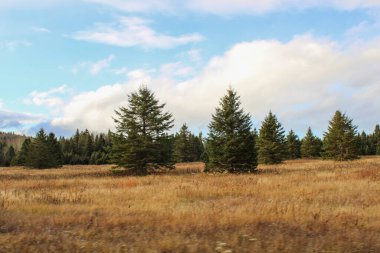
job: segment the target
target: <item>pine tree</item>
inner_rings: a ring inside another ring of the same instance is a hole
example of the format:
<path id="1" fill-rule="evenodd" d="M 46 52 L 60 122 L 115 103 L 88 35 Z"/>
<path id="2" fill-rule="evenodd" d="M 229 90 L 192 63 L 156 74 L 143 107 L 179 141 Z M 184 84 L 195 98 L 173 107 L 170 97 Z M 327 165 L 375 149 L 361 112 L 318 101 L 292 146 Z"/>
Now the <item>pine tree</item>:
<path id="1" fill-rule="evenodd" d="M 191 134 L 186 124 L 183 124 L 179 132 L 175 137 L 174 146 L 174 158 L 175 162 L 190 162 L 191 158 L 191 147 L 190 138 Z"/>
<path id="2" fill-rule="evenodd" d="M 259 153 L 258 151 L 259 157 L 259 162 L 263 164 L 277 164 L 282 162 L 286 156 L 286 145 L 285 140 L 284 131 L 282 126 L 275 115 L 271 111 L 268 116 L 264 120 L 260 129 L 259 134 L 258 143 Z"/>
<path id="3" fill-rule="evenodd" d="M 26 157 L 26 166 L 37 169 L 54 168 L 62 166 L 62 161 L 60 158 L 60 154 L 58 154 L 58 147 L 59 145 L 57 140 L 52 132 L 48 137 L 42 128 L 37 134 L 35 139 L 33 139 Z"/>
<path id="4" fill-rule="evenodd" d="M 365 132 L 366 131 L 362 131 L 360 135 L 359 133 L 357 136 L 358 149 L 359 155 L 365 156 L 366 155 L 370 155 L 369 138 Z"/>
<path id="5" fill-rule="evenodd" d="M 301 149 L 301 154 L 302 158 L 309 158 L 309 159 L 313 158 L 317 158 L 321 156 L 322 146 L 322 142 L 319 138 L 314 135 L 310 127 L 309 127 L 305 136 L 302 140 Z"/>
<path id="6" fill-rule="evenodd" d="M 297 159 L 301 157 L 301 142 L 298 137 L 292 129 L 288 134 L 286 138 L 287 154 L 287 158 L 293 160 L 293 159 Z"/>
<path id="7" fill-rule="evenodd" d="M 13 162 L 12 165 L 17 166 L 24 166 L 26 165 L 26 161 L 28 153 L 30 149 L 31 143 L 31 139 L 29 138 L 27 138 L 23 143 L 20 150 L 16 156 L 16 157 Z"/>
<path id="8" fill-rule="evenodd" d="M 245 113 L 241 107 L 240 98 L 234 90 L 229 89 L 226 94 L 221 100 L 219 106 L 220 106 L 212 116 L 212 120 L 209 126 L 209 136 L 207 140 L 207 158 L 206 171 L 209 172 L 217 171 L 240 172 L 251 172 L 255 170 L 257 166 L 257 156 L 255 150 L 255 141 L 251 129 L 252 125 L 250 115 Z"/>
<path id="9" fill-rule="evenodd" d="M 13 147 L 14 146 L 10 146 L 5 154 L 4 159 L 4 165 L 8 167 L 9 166 L 13 163 L 12 162 L 16 155 L 15 150 Z"/>
<path id="10" fill-rule="evenodd" d="M 6 144 L 2 142 L 0 142 L 0 167 L 5 166 L 5 152 Z"/>
<path id="11" fill-rule="evenodd" d="M 63 156 L 61 147 L 54 134 L 55 133 L 49 133 L 49 134 L 46 141 L 48 148 L 49 146 L 49 151 L 52 158 L 52 167 L 58 167 L 62 166 L 63 162 Z"/>
<path id="12" fill-rule="evenodd" d="M 358 159 L 358 152 L 357 147 L 355 142 L 356 130 L 357 127 L 353 125 L 352 120 L 345 115 L 347 114 L 343 114 L 339 111 L 336 111 L 335 115 L 329 123 L 328 131 L 324 135 L 323 147 L 324 151 L 323 156 L 327 159 L 331 159 L 339 161 Z"/>
<path id="13" fill-rule="evenodd" d="M 121 107 L 115 111 L 117 116 L 115 120 L 117 133 L 113 135 L 112 161 L 120 167 L 123 167 L 135 174 L 146 175 L 152 169 L 157 169 L 161 167 L 173 168 L 173 163 L 171 160 L 171 154 L 162 151 L 171 152 L 166 148 L 168 139 L 167 133 L 173 126 L 172 114 L 163 111 L 165 104 L 159 104 L 153 93 L 146 87 L 140 87 L 138 91 L 131 93 L 128 97 L 128 107 Z"/>
<path id="14" fill-rule="evenodd" d="M 373 135 L 374 151 L 374 152 L 376 155 L 380 155 L 380 125 L 376 125 Z"/>

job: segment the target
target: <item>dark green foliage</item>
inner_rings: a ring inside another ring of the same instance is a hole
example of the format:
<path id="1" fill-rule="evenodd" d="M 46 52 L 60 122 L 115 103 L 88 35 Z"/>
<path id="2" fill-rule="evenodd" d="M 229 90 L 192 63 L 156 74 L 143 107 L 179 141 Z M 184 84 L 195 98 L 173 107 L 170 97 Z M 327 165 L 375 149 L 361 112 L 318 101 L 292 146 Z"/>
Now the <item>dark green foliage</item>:
<path id="1" fill-rule="evenodd" d="M 9 166 L 10 166 L 16 155 L 15 148 L 14 150 L 13 146 L 10 146 L 5 154 L 4 159 L 4 165 L 8 167 Z"/>
<path id="2" fill-rule="evenodd" d="M 202 139 L 202 135 L 196 136 L 191 133 L 185 123 L 181 128 L 179 132 L 175 135 L 174 146 L 174 154 L 173 152 L 175 162 L 189 162 L 200 161 L 201 157 L 204 152 L 204 149 Z"/>
<path id="3" fill-rule="evenodd" d="M 41 129 L 36 136 L 32 141 L 26 158 L 26 166 L 32 168 L 41 169 L 50 168 L 54 168 L 62 166 L 62 153 L 58 142 L 54 134 L 52 132 L 47 136 L 43 129 Z"/>
<path id="4" fill-rule="evenodd" d="M 374 150 L 376 155 L 380 155 L 380 126 L 378 125 L 376 125 L 373 135 L 372 140 L 373 138 Z"/>
<path id="5" fill-rule="evenodd" d="M 322 147 L 323 146 L 322 142 L 319 138 L 314 135 L 310 127 L 309 127 L 305 136 L 302 140 L 301 149 L 301 154 L 302 158 L 308 158 L 308 159 L 321 157 Z"/>
<path id="6" fill-rule="evenodd" d="M 292 129 L 288 134 L 286 138 L 287 154 L 287 159 L 297 159 L 301 157 L 301 142 L 298 137 Z"/>
<path id="7" fill-rule="evenodd" d="M 7 145 L 7 143 L 0 142 L 0 167 L 9 167 L 14 159 L 15 159 L 16 153 L 14 147 L 12 146 Z"/>
<path id="8" fill-rule="evenodd" d="M 173 152 L 175 162 L 186 162 L 190 161 L 191 150 L 190 149 L 190 134 L 191 134 L 186 124 L 184 124 L 181 128 L 179 132 L 180 133 L 177 133 L 175 137 L 174 148 L 174 154 Z"/>
<path id="9" fill-rule="evenodd" d="M 212 116 L 212 120 L 209 126 L 209 135 L 206 146 L 207 155 L 204 155 L 204 160 L 207 156 L 206 172 L 220 172 L 224 171 L 233 172 L 253 172 L 257 166 L 257 156 L 255 148 L 255 141 L 254 136 L 251 130 L 252 125 L 250 115 L 245 113 L 241 107 L 240 99 L 236 92 L 229 88 L 226 95 L 221 100 L 219 106 L 220 106 Z"/>
<path id="10" fill-rule="evenodd" d="M 371 154 L 369 142 L 370 135 L 369 137 L 363 130 L 362 133 L 357 135 L 356 137 L 357 147 L 359 154 L 360 155 L 362 156 L 369 155 Z"/>
<path id="11" fill-rule="evenodd" d="M 87 130 L 81 132 L 77 130 L 74 136 L 68 139 L 60 138 L 60 142 L 61 148 L 63 152 L 63 156 L 64 164 L 97 164 L 97 165 L 109 163 L 109 155 L 110 149 L 112 145 L 111 140 L 111 134 L 109 131 L 108 135 L 104 134 L 99 134 L 95 135 L 91 133 Z"/>
<path id="12" fill-rule="evenodd" d="M 21 149 L 22 144 L 27 137 L 25 135 L 21 135 L 13 133 L 9 133 L 1 132 L 0 130 L 0 143 L 4 143 L 8 147 L 12 146 L 16 152 L 17 151 Z"/>
<path id="13" fill-rule="evenodd" d="M 282 162 L 286 157 L 287 149 L 285 140 L 284 131 L 282 126 L 275 115 L 271 111 L 268 116 L 264 120 L 260 129 L 258 141 L 258 148 L 259 162 L 263 164 L 277 164 Z"/>
<path id="14" fill-rule="evenodd" d="M 24 166 L 26 165 L 26 161 L 29 150 L 30 150 L 31 140 L 30 138 L 27 138 L 23 143 L 20 150 L 17 154 L 15 158 L 12 163 L 12 165 L 17 166 Z"/>
<path id="15" fill-rule="evenodd" d="M 138 91 L 131 93 L 128 97 L 128 107 L 121 107 L 115 111 L 117 116 L 115 120 L 117 133 L 113 135 L 113 143 L 111 159 L 114 163 L 120 167 L 124 167 L 132 173 L 140 175 L 146 175 L 149 171 L 163 167 L 169 168 L 173 168 L 171 149 L 169 146 L 170 141 L 167 133 L 173 126 L 172 114 L 163 111 L 165 104 L 159 104 L 159 101 L 155 98 L 154 93 L 145 87 L 140 87 Z"/>
<path id="16" fill-rule="evenodd" d="M 341 111 L 336 111 L 335 115 L 329 123 L 328 131 L 324 135 L 323 148 L 324 150 L 323 157 L 327 159 L 331 159 L 339 161 L 358 159 L 358 152 L 356 140 L 356 126 L 353 125 L 352 120 L 345 115 L 340 112 Z"/>
<path id="17" fill-rule="evenodd" d="M 380 126 L 376 124 L 376 126 L 373 133 L 367 135 L 364 131 L 359 135 L 356 136 L 356 140 L 360 156 L 361 155 L 380 155 Z"/>

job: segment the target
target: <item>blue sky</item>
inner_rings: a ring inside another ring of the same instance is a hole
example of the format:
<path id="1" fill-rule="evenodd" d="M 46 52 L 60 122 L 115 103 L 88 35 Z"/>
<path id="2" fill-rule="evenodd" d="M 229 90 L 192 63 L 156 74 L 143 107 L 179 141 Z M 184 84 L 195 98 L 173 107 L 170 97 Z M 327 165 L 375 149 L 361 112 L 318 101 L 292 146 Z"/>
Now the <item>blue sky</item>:
<path id="1" fill-rule="evenodd" d="M 186 122 L 193 131 L 207 131 L 207 126 L 216 105 L 228 86 L 232 86 L 241 96 L 245 110 L 252 114 L 254 125 L 258 127 L 269 110 L 275 112 L 287 130 L 294 129 L 301 137 L 309 125 L 320 135 L 326 129 L 328 121 L 337 108 L 354 118 L 360 129 L 371 131 L 379 121 L 380 104 L 376 96 L 380 90 L 380 14 L 380 0 L 325 1 L 271 0 L 256 1 L 198 0 L 191 1 L 81 0 L 55 0 L 45 1 L 23 0 L 8 1 L 0 0 L 0 130 L 33 134 L 41 126 L 60 135 L 71 135 L 76 128 L 87 128 L 96 132 L 112 129 L 113 109 L 125 104 L 127 94 L 142 84 L 147 84 L 174 115 L 176 119 L 176 127 Z"/>

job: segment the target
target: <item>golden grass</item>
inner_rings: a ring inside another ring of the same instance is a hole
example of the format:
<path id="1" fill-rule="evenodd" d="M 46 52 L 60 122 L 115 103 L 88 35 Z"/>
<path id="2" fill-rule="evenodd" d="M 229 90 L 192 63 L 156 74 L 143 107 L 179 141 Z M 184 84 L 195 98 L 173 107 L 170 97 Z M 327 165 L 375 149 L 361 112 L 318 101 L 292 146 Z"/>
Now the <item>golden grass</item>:
<path id="1" fill-rule="evenodd" d="M 110 166 L 67 166 L 61 169 L 47 170 L 29 170 L 21 168 L 0 168 L 0 252 L 231 252 L 380 252 L 380 157 L 342 163 L 310 160 L 291 161 L 275 166 L 261 166 L 259 173 L 246 175 L 212 174 L 202 174 L 203 163 L 179 164 L 176 170 L 169 173 L 144 177 L 116 177 L 109 172 Z"/>

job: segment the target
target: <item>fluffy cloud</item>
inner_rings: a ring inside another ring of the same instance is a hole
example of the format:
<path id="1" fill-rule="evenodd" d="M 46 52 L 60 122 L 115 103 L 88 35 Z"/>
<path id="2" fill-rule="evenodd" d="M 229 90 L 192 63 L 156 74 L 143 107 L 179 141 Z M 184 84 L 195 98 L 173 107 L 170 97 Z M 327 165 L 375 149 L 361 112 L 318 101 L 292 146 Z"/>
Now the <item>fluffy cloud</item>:
<path id="1" fill-rule="evenodd" d="M 99 4 L 106 5 L 125 11 L 130 12 L 141 12 L 162 11 L 172 11 L 173 7 L 173 1 L 171 0 L 146 0 L 142 1 L 138 0 L 83 0 L 86 2 Z"/>
<path id="2" fill-rule="evenodd" d="M 103 69 L 107 68 L 110 64 L 115 58 L 115 56 L 113 55 L 111 55 L 105 59 L 99 61 L 92 64 L 90 68 L 90 74 L 95 75 L 99 74 Z"/>
<path id="3" fill-rule="evenodd" d="M 88 128 L 94 131 L 106 131 L 111 128 L 112 128 L 113 122 L 112 118 L 114 110 L 125 100 L 127 91 L 123 85 L 119 84 L 102 87 L 95 91 L 80 94 L 74 97 L 63 109 L 63 116 L 53 119 L 51 123 L 52 126 L 64 128 L 73 130 L 77 128 L 82 129 Z"/>
<path id="4" fill-rule="evenodd" d="M 183 1 L 171 0 L 146 0 L 142 1 L 136 0 L 83 0 L 79 1 L 69 0 L 17 0 L 7 1 L 0 1 L 0 12 L 5 10 L 12 9 L 46 8 L 61 5 L 77 4 L 81 2 L 112 7 L 121 11 L 134 13 L 157 12 L 175 14 L 179 11 L 189 10 L 197 12 L 203 12 L 217 14 L 258 14 L 285 10 L 294 9 L 305 9 L 325 7 L 341 10 L 368 9 L 376 8 L 380 6 L 380 2 L 377 0 L 291 0 L 233 0 L 187 0 Z"/>
<path id="5" fill-rule="evenodd" d="M 320 39 L 307 35 L 296 37 L 285 44 L 275 40 L 267 40 L 239 43 L 222 55 L 211 59 L 200 74 L 193 78 L 179 83 L 172 78 L 162 76 L 152 77 L 151 73 L 140 70 L 130 73 L 130 79 L 127 83 L 104 86 L 95 91 L 81 94 L 75 97 L 65 106 L 63 115 L 53 120 L 53 125 L 74 129 L 78 127 L 102 131 L 113 128 L 114 109 L 125 103 L 127 93 L 133 91 L 142 83 L 147 83 L 156 93 L 160 100 L 167 103 L 167 107 L 175 116 L 177 124 L 188 123 L 195 129 L 205 129 L 219 100 L 230 84 L 241 96 L 244 108 L 253 115 L 256 126 L 271 109 L 277 114 L 287 129 L 292 128 L 301 133 L 310 125 L 319 133 L 326 128 L 328 121 L 336 109 L 341 109 L 355 119 L 355 123 L 369 130 L 379 120 L 375 117 L 380 109 L 380 101 L 377 97 L 380 91 L 380 64 L 380 54 L 379 39 L 368 43 L 345 46 L 333 41 Z"/>
<path id="6" fill-rule="evenodd" d="M 19 129 L 26 125 L 31 124 L 36 124 L 40 122 L 44 119 L 42 116 L 28 113 L 24 113 L 11 111 L 4 109 L 0 109 L 0 130 L 2 129 L 6 130 L 10 129 L 12 130 Z"/>
<path id="7" fill-rule="evenodd" d="M 31 92 L 28 97 L 24 101 L 26 104 L 40 106 L 45 106 L 49 108 L 56 108 L 60 107 L 64 105 L 64 100 L 59 96 L 68 92 L 68 87 L 67 85 L 63 85 L 59 87 L 42 92 L 36 91 Z"/>
<path id="8" fill-rule="evenodd" d="M 49 33 L 52 32 L 48 29 L 44 27 L 32 27 L 32 31 L 36 32 L 37 33 Z"/>
<path id="9" fill-rule="evenodd" d="M 13 52 L 17 50 L 18 48 L 23 47 L 29 47 L 33 44 L 31 42 L 23 40 L 16 40 L 14 41 L 0 41 L 0 49 L 6 49 L 11 52 Z"/>
<path id="10" fill-rule="evenodd" d="M 171 48 L 173 47 L 203 40 L 202 36 L 198 34 L 193 34 L 176 36 L 172 36 L 158 33 L 147 25 L 151 22 L 144 19 L 133 17 L 121 17 L 116 24 L 97 24 L 95 28 L 91 30 L 76 32 L 73 37 L 78 40 L 101 43 L 123 47 L 130 47 L 139 46 L 145 48 Z"/>
<path id="11" fill-rule="evenodd" d="M 77 64 L 71 70 L 73 74 L 76 74 L 82 70 L 84 70 L 90 74 L 95 76 L 96 75 L 97 75 L 110 66 L 112 62 L 116 57 L 113 55 L 109 55 L 109 56 L 105 58 L 98 61 L 90 62 L 92 61 L 84 61 Z M 113 73 L 117 74 L 121 73 L 120 72 L 116 70 L 112 70 Z"/>
<path id="12" fill-rule="evenodd" d="M 194 0 L 192 1 L 188 1 L 188 8 L 193 9 L 191 10 L 219 14 L 238 14 L 242 13 L 249 14 L 256 14 L 293 9 L 305 9 L 323 7 L 334 8 L 340 10 L 352 10 L 354 9 L 380 7 L 380 2 L 376 0 L 348 0 L 344 1 L 338 0 L 264 0 L 260 1 L 244 0 L 237 0 L 233 1 L 227 0 Z"/>

